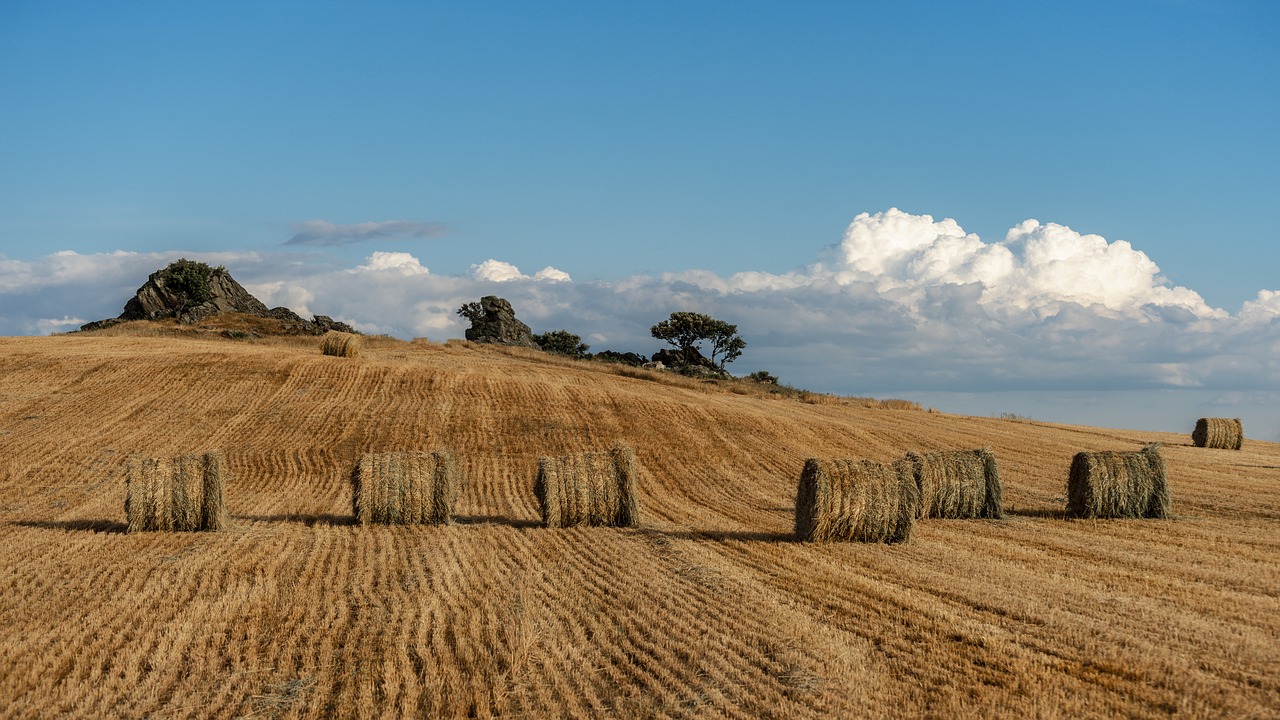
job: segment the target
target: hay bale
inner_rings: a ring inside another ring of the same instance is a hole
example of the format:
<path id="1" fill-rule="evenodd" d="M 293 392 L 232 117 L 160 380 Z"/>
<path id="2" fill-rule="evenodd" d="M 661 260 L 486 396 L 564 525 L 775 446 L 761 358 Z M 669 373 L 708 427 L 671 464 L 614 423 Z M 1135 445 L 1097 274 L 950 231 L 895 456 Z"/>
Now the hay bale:
<path id="1" fill-rule="evenodd" d="M 223 485 L 225 473 L 222 454 L 216 451 L 197 455 L 186 455 L 171 459 L 131 457 L 127 470 L 125 512 L 128 531 L 214 531 L 224 529 L 227 524 Z"/>
<path id="2" fill-rule="evenodd" d="M 630 527 L 639 526 L 639 512 L 636 488 L 636 470 L 634 453 L 629 447 L 618 446 L 607 452 L 593 452 L 555 457 L 539 457 L 534 489 L 544 523 L 549 528 L 569 527 L 578 525 Z"/>
<path id="3" fill-rule="evenodd" d="M 348 358 L 358 357 L 362 349 L 362 341 L 358 335 L 336 331 L 329 331 L 322 339 L 322 354 L 327 355 Z"/>
<path id="4" fill-rule="evenodd" d="M 1238 450 L 1242 449 L 1243 437 L 1243 431 L 1241 419 L 1217 418 L 1199 418 L 1192 434 L 1193 443 L 1196 447 Z"/>
<path id="5" fill-rule="evenodd" d="M 797 539 L 804 541 L 902 542 L 908 540 L 916 517 L 919 493 L 911 468 L 905 461 L 898 461 L 890 465 L 868 460 L 810 458 L 806 461 L 800 477 L 797 495 L 795 529 Z"/>
<path id="6" fill-rule="evenodd" d="M 974 450 L 944 451 L 921 453 L 908 452 L 903 461 L 910 467 L 920 493 L 916 518 L 982 518 L 999 519 L 1003 517 L 1001 485 L 994 453 L 988 447 Z"/>
<path id="7" fill-rule="evenodd" d="M 407 452 L 367 453 L 360 457 L 351 474 L 353 515 L 360 524 L 446 524 L 451 522 L 459 488 L 459 477 L 453 457 L 446 449 L 430 452 L 415 451 Z"/>
<path id="8" fill-rule="evenodd" d="M 1140 451 L 1112 451 L 1080 452 L 1074 457 L 1070 472 L 1066 513 L 1068 517 L 1091 518 L 1167 518 L 1170 514 L 1170 498 L 1164 461 L 1159 452 L 1160 444 L 1152 444 Z"/>

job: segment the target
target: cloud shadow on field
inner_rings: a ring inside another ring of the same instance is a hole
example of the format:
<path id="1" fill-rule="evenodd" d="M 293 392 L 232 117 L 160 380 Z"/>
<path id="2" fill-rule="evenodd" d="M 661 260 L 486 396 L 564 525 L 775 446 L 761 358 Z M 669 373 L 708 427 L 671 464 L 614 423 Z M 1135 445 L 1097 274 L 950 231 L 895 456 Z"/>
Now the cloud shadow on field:
<path id="1" fill-rule="evenodd" d="M 34 521 L 18 521 L 11 523 L 12 525 L 43 529 L 71 531 L 85 531 L 111 533 L 124 533 L 127 528 L 127 523 L 105 519 L 77 519 L 75 520 L 53 521 L 40 520 Z"/>

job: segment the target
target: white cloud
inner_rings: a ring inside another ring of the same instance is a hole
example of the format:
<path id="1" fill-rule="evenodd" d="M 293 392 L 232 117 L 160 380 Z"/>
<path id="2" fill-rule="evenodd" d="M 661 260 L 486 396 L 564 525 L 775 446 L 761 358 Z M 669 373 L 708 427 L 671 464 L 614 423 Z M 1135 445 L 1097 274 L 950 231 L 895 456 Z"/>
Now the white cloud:
<path id="1" fill-rule="evenodd" d="M 470 275 L 473 279 L 492 282 L 505 282 L 528 279 L 515 265 L 493 259 L 489 259 L 477 265 L 472 265 L 470 269 Z"/>
<path id="2" fill-rule="evenodd" d="M 407 275 L 424 275 L 429 274 L 428 268 L 422 265 L 418 259 L 409 253 L 399 252 L 384 252 L 378 251 L 368 256 L 364 265 L 359 266 L 352 272 L 381 272 L 392 271 Z"/>
<path id="3" fill-rule="evenodd" d="M 550 282 L 571 282 L 572 279 L 568 273 L 551 266 L 547 266 L 533 275 L 534 280 Z"/>
<path id="4" fill-rule="evenodd" d="M 1280 318 L 1280 291 L 1260 290 L 1255 299 L 1244 303 L 1239 314 L 1242 319 L 1253 322 L 1267 322 Z"/>
<path id="5" fill-rule="evenodd" d="M 294 234 L 285 244 L 290 245 L 329 246 L 339 246 L 380 239 L 395 238 L 416 238 L 439 237 L 447 234 L 448 227 L 440 223 L 390 220 L 392 221 L 369 222 L 342 225 L 320 219 L 315 219 L 297 223 L 292 226 Z"/>
<path id="6" fill-rule="evenodd" d="M 1096 307 L 1105 314 L 1137 317 L 1147 313 L 1147 306 L 1183 308 L 1198 317 L 1225 317 L 1226 313 L 1209 307 L 1198 294 L 1184 287 L 1170 287 L 1150 258 L 1121 239 L 1111 243 L 1097 235 L 1079 233 L 1063 225 L 1027 220 L 1010 229 L 1002 243 L 988 243 L 965 231 L 951 218 L 936 222 L 930 215 L 913 215 L 893 208 L 882 213 L 857 215 L 846 231 L 842 243 L 825 248 L 821 263 L 811 268 L 811 274 L 842 284 L 869 282 L 886 295 L 896 292 L 903 303 L 920 302 L 924 289 L 977 282 L 983 289 L 977 302 L 998 315 L 1028 313 L 1039 318 L 1054 314 L 1064 302 Z"/>
<path id="7" fill-rule="evenodd" d="M 304 315 L 327 314 L 365 330 L 405 337 L 461 337 L 466 324 L 454 312 L 461 304 L 495 292 L 511 301 L 519 317 L 537 332 L 565 328 L 588 339 L 593 348 L 652 353 L 661 345 L 649 336 L 649 326 L 676 310 L 702 311 L 737 325 L 749 344 L 735 371 L 768 369 L 794 385 L 859 394 L 903 392 L 1083 391 L 1198 388 L 1197 392 L 1267 390 L 1280 382 L 1280 291 L 1263 290 L 1234 315 L 1209 307 L 1195 291 L 1167 283 L 1151 258 L 1127 242 L 1079 233 L 1065 226 L 1031 220 L 1018 224 L 999 242 L 988 243 L 954 222 L 894 210 L 856 216 L 838 244 L 820 250 L 819 262 L 788 273 L 753 271 L 724 276 L 703 270 L 677 270 L 657 276 L 633 276 L 606 282 L 572 282 L 568 274 L 550 266 L 529 277 L 513 264 L 490 258 L 463 275 L 437 275 L 412 253 L 376 252 L 352 267 L 328 267 L 315 257 L 287 258 L 254 255 L 186 256 L 228 265 L 237 279 L 270 306 L 285 305 Z M 74 317 L 114 317 L 146 276 L 180 254 L 109 253 L 91 256 L 62 251 L 27 263 L 0 258 L 0 334 L 48 332 Z"/>

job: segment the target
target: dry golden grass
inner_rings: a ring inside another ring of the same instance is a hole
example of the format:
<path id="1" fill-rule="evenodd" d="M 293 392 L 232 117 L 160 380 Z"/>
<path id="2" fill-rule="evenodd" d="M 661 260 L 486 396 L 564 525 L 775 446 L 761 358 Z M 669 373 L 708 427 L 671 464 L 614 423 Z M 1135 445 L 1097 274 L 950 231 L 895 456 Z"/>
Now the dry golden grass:
<path id="1" fill-rule="evenodd" d="M 126 333 L 0 339 L 0 714 L 7 716 L 142 717 L 520 716 L 527 717 L 1276 717 L 1280 689 L 1280 445 L 1251 440 L 1237 453 L 1192 448 L 1184 435 L 1021 423 L 837 403 L 783 402 L 718 386 L 629 377 L 592 365 L 474 346 L 367 339 L 361 362 L 336 362 L 315 352 L 315 339 L 230 340 L 160 329 L 151 337 Z M 998 455 L 1007 520 L 919 520 L 906 544 L 792 542 L 796 479 L 806 457 L 862 457 L 888 462 L 908 451 L 985 446 Z M 130 454 L 164 458 L 211 446 L 225 452 L 230 529 L 217 533 L 124 533 L 123 480 Z M 352 523 L 348 472 L 361 453 L 450 446 L 467 481 L 450 526 L 362 526 Z M 538 456 L 583 453 L 621 441 L 636 450 L 642 527 L 542 529 L 532 486 Z M 1064 520 L 1068 466 L 1079 450 L 1130 450 L 1161 440 L 1176 520 Z"/>
<path id="2" fill-rule="evenodd" d="M 618 446 L 608 451 L 539 458 L 533 489 L 544 525 L 549 528 L 585 526 L 638 527 L 640 522 L 636 488 L 636 474 L 634 451 L 627 446 Z"/>
<path id="3" fill-rule="evenodd" d="M 917 506 L 917 517 L 956 519 L 961 518 L 976 518 L 999 519 L 1003 517 L 1002 489 L 995 455 L 988 447 L 974 450 L 939 451 L 922 453 L 908 452 L 903 462 L 910 468 L 919 491 L 919 502 Z"/>
<path id="4" fill-rule="evenodd" d="M 1198 447 L 1237 450 L 1242 448 L 1244 436 L 1241 419 L 1217 418 L 1199 418 L 1192 434 L 1193 444 Z"/>
<path id="5" fill-rule="evenodd" d="M 902 460 L 887 464 L 868 460 L 809 458 L 801 471 L 796 497 L 795 536 L 802 541 L 904 542 L 909 539 L 920 502 L 919 488 L 908 464 Z"/>
<path id="6" fill-rule="evenodd" d="M 1166 466 L 1157 443 L 1136 451 L 1081 451 L 1073 459 L 1068 482 L 1066 515 L 1078 518 L 1141 518 L 1164 519 L 1170 516 L 1171 497 L 1168 486 Z"/>
<path id="7" fill-rule="evenodd" d="M 347 358 L 355 358 L 359 356 L 363 347 L 360 336 L 349 333 L 330 331 L 323 336 L 321 346 L 323 355 Z"/>
<path id="8" fill-rule="evenodd" d="M 446 450 L 368 453 L 361 456 L 351 472 L 353 517 L 359 524 L 447 524 L 451 522 L 460 486 L 456 465 L 451 453 Z"/>

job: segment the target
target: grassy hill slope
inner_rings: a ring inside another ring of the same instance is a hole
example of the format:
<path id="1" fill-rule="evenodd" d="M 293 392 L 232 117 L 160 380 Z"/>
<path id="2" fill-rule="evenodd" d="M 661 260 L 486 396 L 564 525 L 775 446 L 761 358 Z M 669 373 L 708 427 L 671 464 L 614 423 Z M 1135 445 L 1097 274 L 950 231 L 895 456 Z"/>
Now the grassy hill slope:
<path id="1" fill-rule="evenodd" d="M 1280 690 L 1280 445 L 1248 440 L 1241 452 L 1194 449 L 1186 436 L 957 416 L 833 401 L 808 402 L 486 346 L 371 340 L 358 360 L 321 356 L 316 338 L 245 340 L 123 331 L 96 335 L 0 339 L 0 712 L 6 715 L 217 717 L 255 716 L 898 717 L 1276 716 Z M 800 544 L 790 539 L 797 477 L 806 456 L 847 456 L 889 460 L 913 450 L 985 446 L 999 457 L 1007 521 L 921 521 L 906 545 Z M 160 456 L 217 448 L 224 452 L 232 475 L 226 493 L 234 527 L 223 533 L 123 534 L 124 465 L 131 453 Z M 359 452 L 451 447 L 467 483 L 459 499 L 459 522 L 449 527 L 361 527 L 350 524 L 349 472 Z M 532 488 L 537 456 L 605 448 L 617 440 L 635 447 L 643 526 L 634 529 L 540 529 Z M 1177 520 L 1067 521 L 1061 517 L 1070 460 L 1079 449 L 1136 449 L 1163 440 Z"/>

